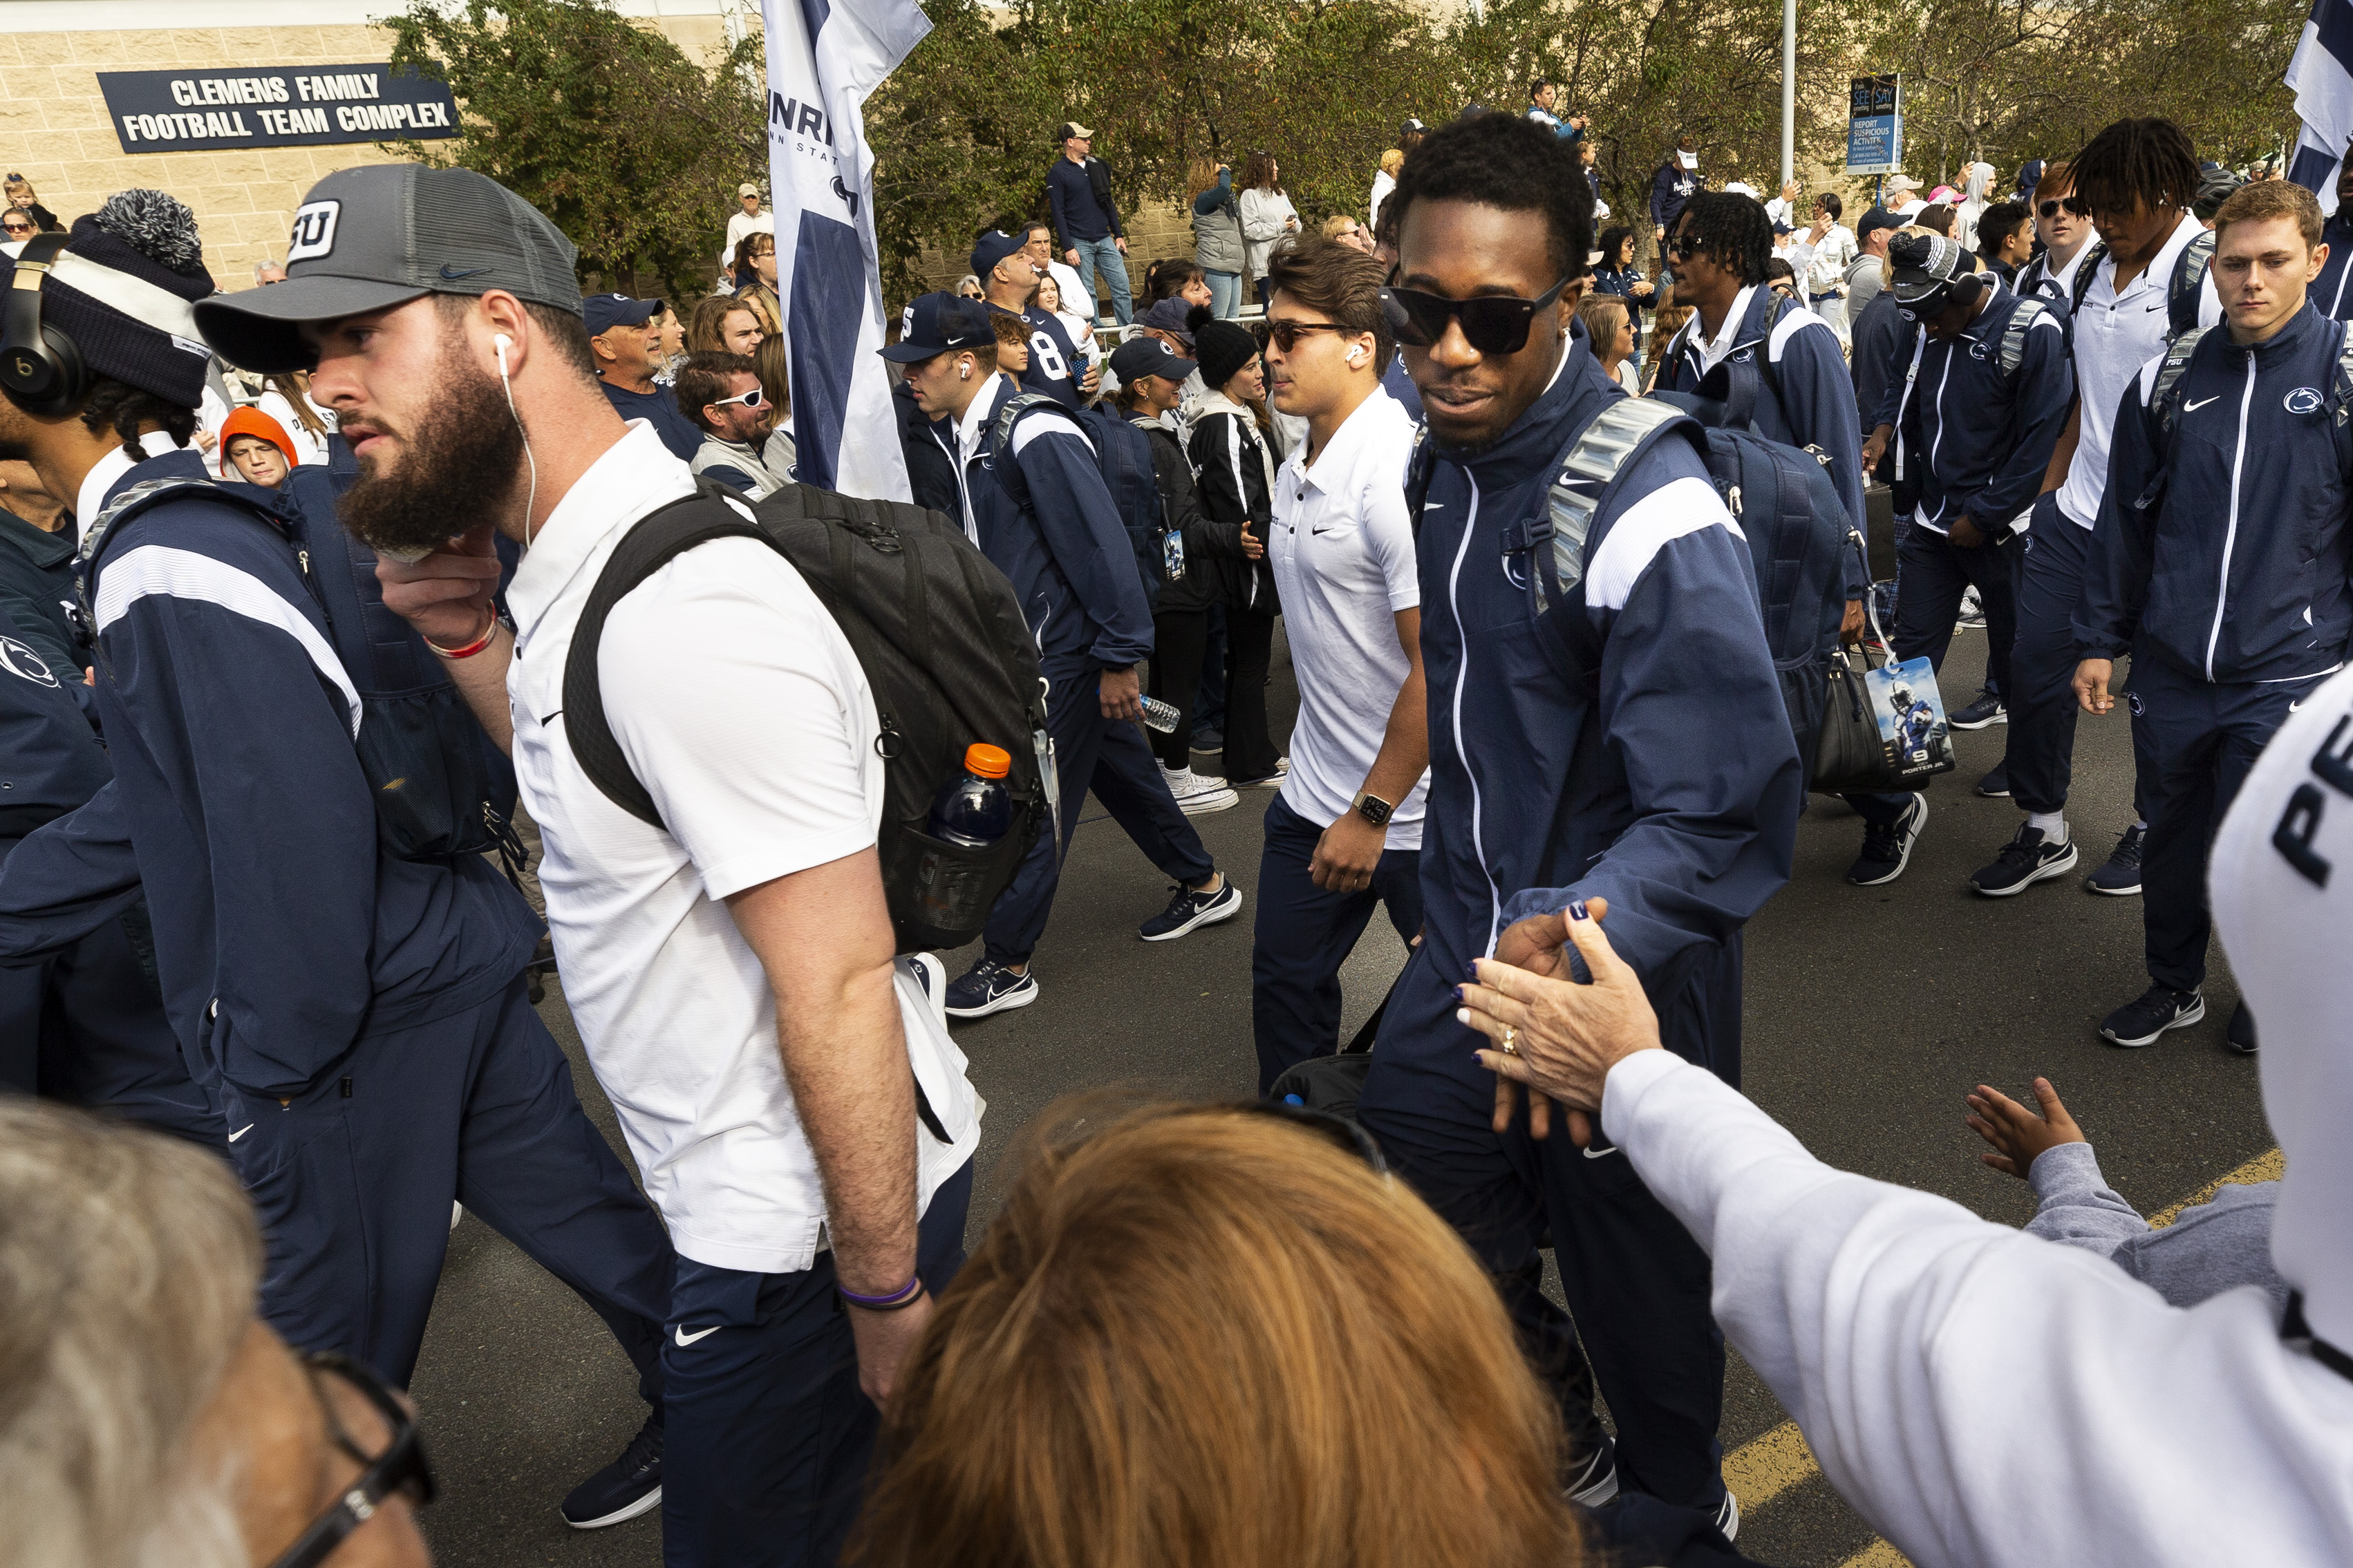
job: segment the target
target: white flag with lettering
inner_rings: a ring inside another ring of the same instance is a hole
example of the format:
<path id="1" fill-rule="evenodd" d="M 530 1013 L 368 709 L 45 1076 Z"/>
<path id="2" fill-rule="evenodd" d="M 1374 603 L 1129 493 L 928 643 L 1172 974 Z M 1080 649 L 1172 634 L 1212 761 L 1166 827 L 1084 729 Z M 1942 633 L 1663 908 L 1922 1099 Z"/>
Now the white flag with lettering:
<path id="1" fill-rule="evenodd" d="M 768 93 L 767 123 L 776 244 L 777 286 L 789 350 L 790 391 L 799 479 L 807 483 L 871 499 L 907 500 L 911 495 L 885 363 L 878 355 L 884 335 L 878 249 L 872 215 L 872 156 L 863 135 L 862 103 L 930 30 L 930 22 L 913 0 L 763 0 Z"/>

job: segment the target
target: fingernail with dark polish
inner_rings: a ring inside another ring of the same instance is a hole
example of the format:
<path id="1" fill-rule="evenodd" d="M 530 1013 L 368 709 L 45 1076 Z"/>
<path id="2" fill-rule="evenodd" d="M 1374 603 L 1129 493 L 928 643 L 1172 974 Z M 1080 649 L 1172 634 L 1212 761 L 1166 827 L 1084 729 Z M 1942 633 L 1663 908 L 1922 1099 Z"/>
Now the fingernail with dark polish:
<path id="1" fill-rule="evenodd" d="M 1568 906 L 1568 912 L 1571 919 L 1577 921 L 1584 921 L 1589 918 L 1587 906 L 1582 900 L 1572 900 Z"/>

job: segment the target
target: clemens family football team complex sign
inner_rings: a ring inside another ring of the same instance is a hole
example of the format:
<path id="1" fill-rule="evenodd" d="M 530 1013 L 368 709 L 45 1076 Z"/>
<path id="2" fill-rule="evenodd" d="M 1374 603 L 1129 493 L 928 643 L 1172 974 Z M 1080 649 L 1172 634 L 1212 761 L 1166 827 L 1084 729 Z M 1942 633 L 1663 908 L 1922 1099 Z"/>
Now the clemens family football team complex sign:
<path id="1" fill-rule="evenodd" d="M 190 71 L 99 72 L 97 77 L 122 150 L 127 153 L 255 148 L 455 137 L 458 112 L 449 86 L 376 63 Z"/>

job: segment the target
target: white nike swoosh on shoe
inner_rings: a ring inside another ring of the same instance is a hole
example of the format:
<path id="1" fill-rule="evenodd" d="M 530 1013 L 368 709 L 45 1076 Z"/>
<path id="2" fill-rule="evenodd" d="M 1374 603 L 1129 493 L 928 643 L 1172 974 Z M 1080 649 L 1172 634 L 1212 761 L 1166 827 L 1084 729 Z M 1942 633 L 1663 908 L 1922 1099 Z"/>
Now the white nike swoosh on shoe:
<path id="1" fill-rule="evenodd" d="M 690 1346 L 717 1331 L 721 1324 L 689 1334 L 682 1324 L 676 1325 L 675 1331 L 676 1343 L 682 1347 Z"/>
<path id="2" fill-rule="evenodd" d="M 2192 412 L 2219 400 L 2220 395 L 2214 395 L 2203 400 L 2198 401 L 2186 401 L 2183 405 L 2184 413 Z"/>
<path id="3" fill-rule="evenodd" d="M 237 1141 L 248 1132 L 257 1124 L 249 1123 L 245 1127 L 233 1131 L 228 1135 L 227 1142 L 232 1143 Z"/>

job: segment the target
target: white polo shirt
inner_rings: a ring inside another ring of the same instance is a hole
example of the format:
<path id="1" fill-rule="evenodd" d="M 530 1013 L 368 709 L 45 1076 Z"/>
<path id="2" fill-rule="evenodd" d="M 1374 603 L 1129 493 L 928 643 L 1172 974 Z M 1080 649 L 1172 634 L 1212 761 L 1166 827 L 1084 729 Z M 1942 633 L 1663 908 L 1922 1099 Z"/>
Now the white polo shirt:
<path id="1" fill-rule="evenodd" d="M 592 1063 L 680 1255 L 715 1267 L 763 1274 L 805 1270 L 826 1245 L 820 1174 L 782 1071 L 773 994 L 762 965 L 721 900 L 742 890 L 872 847 L 885 797 L 875 705 L 859 663 L 832 618 L 786 559 L 756 540 L 716 540 L 677 556 L 621 602 L 606 623 L 598 660 L 606 713 L 630 766 L 654 799 L 667 832 L 631 816 L 588 781 L 563 730 L 564 672 L 576 620 L 606 561 L 634 521 L 694 489 L 690 471 L 646 421 L 637 421 L 565 496 L 524 556 L 508 593 L 520 634 L 508 681 L 520 790 L 545 843 L 541 876 L 565 993 Z M 911 1067 L 951 1142 L 913 1126 L 922 1204 L 974 1153 L 982 1108 L 955 1048 L 902 964 L 896 984 Z"/>
<path id="2" fill-rule="evenodd" d="M 2072 321 L 2074 368 L 2081 405 L 2078 443 L 2056 503 L 2068 519 L 2086 530 L 2094 527 L 2108 475 L 2114 421 L 2126 389 L 2146 363 L 2162 352 L 2169 322 L 2169 292 L 2175 268 L 2182 250 L 2204 227 L 2186 212 L 2162 248 L 2119 296 L 2115 288 L 2116 264 L 2113 256 L 2104 257 Z M 2199 325 L 2211 327 L 2222 318 L 2211 271 L 2200 285 Z"/>
<path id="3" fill-rule="evenodd" d="M 1392 710 L 1411 666 L 1397 637 L 1396 613 L 1419 607 L 1413 528 L 1402 484 L 1416 423 L 1388 392 L 1377 389 L 1335 431 L 1312 468 L 1305 464 L 1306 441 L 1295 446 L 1277 474 L 1267 552 L 1282 609 L 1299 695 L 1299 710 L 1290 742 L 1291 770 L 1279 793 L 1287 806 L 1312 823 L 1329 824 L 1347 812 L 1377 756 Z M 1403 802 L 1398 802 L 1384 841 L 1388 849 L 1419 849 L 1429 775 L 1427 770 Z"/>

